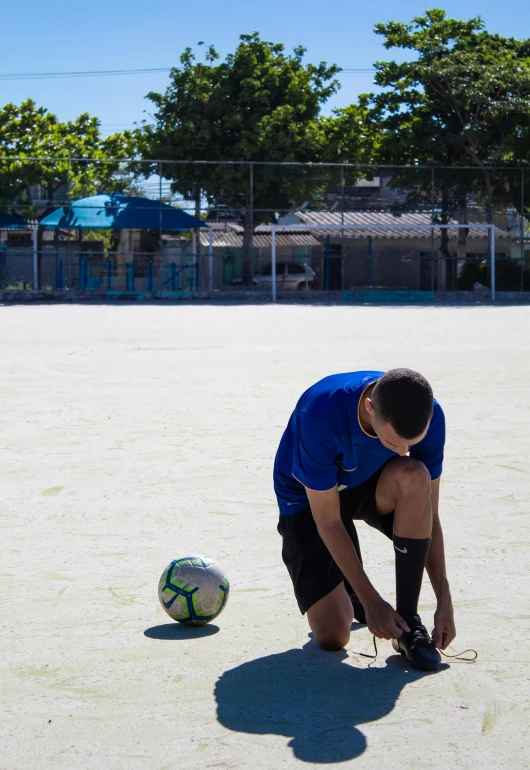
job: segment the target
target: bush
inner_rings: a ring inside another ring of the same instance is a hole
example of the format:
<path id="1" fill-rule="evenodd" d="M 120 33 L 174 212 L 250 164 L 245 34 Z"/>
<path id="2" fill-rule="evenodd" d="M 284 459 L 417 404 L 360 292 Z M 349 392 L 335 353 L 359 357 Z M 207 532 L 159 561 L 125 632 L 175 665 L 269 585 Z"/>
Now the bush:
<path id="1" fill-rule="evenodd" d="M 479 282 L 484 285 L 489 285 L 488 276 L 488 267 L 485 259 L 479 258 L 474 258 L 470 259 L 466 259 L 458 278 L 458 289 L 465 291 L 472 291 L 475 282 Z"/>
<path id="2" fill-rule="evenodd" d="M 491 287 L 489 262 L 484 258 L 478 257 L 467 259 L 463 266 L 458 279 L 458 289 L 472 291 L 475 282 L 480 282 L 483 286 Z M 521 287 L 521 262 L 517 260 L 501 257 L 496 258 L 496 291 L 519 291 Z M 530 290 L 530 268 L 525 268 L 523 275 L 523 287 L 525 291 Z"/>

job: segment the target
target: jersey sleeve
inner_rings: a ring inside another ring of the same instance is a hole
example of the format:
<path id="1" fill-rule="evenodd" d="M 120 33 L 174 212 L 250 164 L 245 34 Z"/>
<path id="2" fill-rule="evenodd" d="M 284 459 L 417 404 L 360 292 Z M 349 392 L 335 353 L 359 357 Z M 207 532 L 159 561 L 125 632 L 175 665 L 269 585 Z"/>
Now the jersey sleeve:
<path id="1" fill-rule="evenodd" d="M 417 444 L 411 447 L 410 452 L 410 456 L 424 463 L 429 471 L 432 480 L 436 480 L 441 476 L 444 456 L 445 432 L 445 417 L 441 406 L 435 401 L 432 419 L 426 436 Z"/>
<path id="2" fill-rule="evenodd" d="M 327 420 L 323 420 L 320 414 L 315 414 L 316 410 L 313 406 L 306 410 L 301 410 L 298 421 L 297 439 L 294 443 L 292 473 L 293 477 L 307 488 L 320 491 L 331 489 L 338 483 L 338 467 L 336 463 L 336 458 L 340 453 L 338 440 L 331 429 Z"/>

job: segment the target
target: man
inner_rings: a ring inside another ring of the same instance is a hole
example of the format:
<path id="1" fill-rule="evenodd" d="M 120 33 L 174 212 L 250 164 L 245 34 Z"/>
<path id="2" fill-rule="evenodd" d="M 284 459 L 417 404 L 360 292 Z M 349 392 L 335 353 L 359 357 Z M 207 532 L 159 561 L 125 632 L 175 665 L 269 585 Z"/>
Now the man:
<path id="1" fill-rule="evenodd" d="M 422 670 L 436 670 L 440 661 L 440 653 L 455 637 L 452 602 L 446 572 L 442 529 L 438 514 L 439 489 L 445 438 L 445 417 L 425 377 L 410 369 L 395 369 L 387 372 L 363 371 L 333 375 L 318 382 L 301 396 L 280 442 L 274 465 L 274 484 L 280 510 L 278 529 L 283 538 L 282 556 L 291 577 L 301 612 L 306 614 L 316 640 L 325 650 L 341 650 L 349 641 L 352 618 L 367 623 L 370 632 L 379 638 L 392 639 L 393 647 L 407 658 L 412 666 Z M 393 541 L 395 557 L 396 610 L 379 595 L 363 569 L 354 519 L 366 521 Z M 432 639 L 418 616 L 418 601 L 425 566 L 437 598 Z"/>

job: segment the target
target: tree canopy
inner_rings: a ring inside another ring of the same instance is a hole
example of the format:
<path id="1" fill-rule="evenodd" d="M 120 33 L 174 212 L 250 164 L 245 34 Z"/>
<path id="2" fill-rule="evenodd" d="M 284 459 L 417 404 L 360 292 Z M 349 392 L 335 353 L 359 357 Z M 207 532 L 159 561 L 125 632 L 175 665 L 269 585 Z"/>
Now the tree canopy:
<path id="1" fill-rule="evenodd" d="M 200 167 L 181 164 L 163 164 L 162 175 L 171 180 L 173 191 L 188 197 L 206 196 L 211 200 L 242 211 L 245 231 L 243 277 L 245 283 L 250 282 L 252 219 L 250 212 L 250 167 L 237 165 L 239 161 L 262 162 L 318 162 L 329 156 L 329 122 L 321 118 L 321 106 L 340 88 L 335 76 L 340 69 L 335 65 L 304 63 L 305 49 L 300 45 L 289 55 L 282 44 L 263 41 L 256 33 L 242 36 L 235 52 L 222 61 L 213 47 L 207 48 L 205 62 L 199 62 L 189 47 L 180 58 L 181 66 L 171 71 L 171 83 L 164 94 L 150 92 L 147 97 L 155 104 L 154 123 L 140 131 L 139 142 L 144 157 L 166 161 L 190 160 L 213 161 Z M 260 164 L 253 169 L 253 207 L 269 218 L 274 210 L 291 207 L 312 196 L 318 186 L 315 170 L 295 166 L 269 167 Z M 233 165 L 220 165 L 217 161 L 236 161 Z"/>
<path id="2" fill-rule="evenodd" d="M 44 200 L 51 206 L 55 191 L 65 188 L 65 196 L 74 198 L 103 192 L 120 192 L 127 188 L 129 181 L 128 175 L 123 173 L 120 161 L 134 154 L 134 136 L 129 132 L 117 133 L 105 138 L 101 137 L 99 120 L 84 113 L 75 120 L 63 122 L 43 107 L 37 107 L 34 101 L 28 99 L 20 105 L 8 104 L 0 109 L 0 201 L 5 207 L 18 208 L 30 216 L 36 214 L 30 188 L 40 185 L 44 193 Z"/>
<path id="3" fill-rule="evenodd" d="M 384 162 L 415 165 L 454 166 L 454 170 L 436 175 L 444 190 L 447 205 L 461 198 L 463 192 L 473 192 L 491 212 L 492 202 L 508 200 L 520 210 L 522 175 L 492 170 L 492 166 L 526 166 L 530 144 L 530 40 L 519 40 L 489 33 L 479 17 L 464 22 L 448 18 L 443 10 L 434 9 L 408 23 L 392 22 L 376 25 L 375 32 L 384 37 L 385 48 L 400 48 L 410 52 L 410 59 L 403 62 L 389 61 L 376 63 L 376 83 L 384 89 L 372 99 L 372 119 L 377 120 L 383 132 L 379 153 Z M 477 173 L 457 169 L 467 165 L 475 166 Z M 406 172 L 396 182 L 410 181 L 411 175 Z M 430 196 L 430 181 L 422 188 Z M 418 186 L 413 184 L 410 191 L 418 192 Z"/>

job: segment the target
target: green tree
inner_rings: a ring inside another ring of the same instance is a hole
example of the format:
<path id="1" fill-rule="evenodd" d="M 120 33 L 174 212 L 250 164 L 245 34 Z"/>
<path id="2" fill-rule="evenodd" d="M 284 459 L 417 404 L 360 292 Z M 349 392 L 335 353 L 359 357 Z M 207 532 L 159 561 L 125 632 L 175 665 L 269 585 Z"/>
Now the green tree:
<path id="1" fill-rule="evenodd" d="M 385 48 L 401 48 L 411 53 L 413 59 L 402 62 L 377 62 L 375 82 L 384 90 L 372 99 L 373 119 L 380 123 L 383 135 L 378 155 L 383 162 L 410 165 L 453 166 L 450 170 L 436 170 L 433 183 L 432 172 L 412 168 L 395 174 L 393 184 L 409 190 L 407 205 L 427 203 L 434 193 L 441 211 L 437 220 L 445 224 L 456 211 L 463 222 L 467 221 L 466 202 L 470 192 L 486 206 L 488 221 L 492 221 L 493 204 L 509 202 L 521 210 L 521 175 L 495 170 L 492 166 L 527 165 L 530 135 L 530 40 L 521 41 L 489 33 L 480 17 L 462 21 L 447 18 L 443 10 L 433 9 L 409 23 L 393 22 L 376 25 L 375 32 L 384 37 Z M 442 231 L 442 254 L 449 257 L 446 231 Z M 458 169 L 464 165 L 474 166 L 477 171 Z"/>
<path id="2" fill-rule="evenodd" d="M 139 145 L 144 158 L 166 161 L 237 161 L 232 165 L 164 164 L 161 173 L 172 182 L 172 191 L 198 201 L 203 194 L 210 202 L 221 203 L 241 211 L 244 229 L 243 283 L 250 284 L 253 219 L 251 208 L 250 166 L 239 162 L 317 162 L 326 158 L 330 132 L 329 119 L 321 119 L 321 106 L 340 88 L 334 77 L 340 69 L 322 62 L 317 66 L 304 63 L 305 48 L 298 46 L 290 56 L 282 45 L 264 41 L 255 33 L 241 36 L 237 50 L 221 62 L 214 47 L 208 48 L 204 62 L 198 62 L 189 47 L 180 58 L 181 66 L 171 70 L 171 82 L 164 94 L 150 92 L 147 97 L 155 104 L 154 123 L 138 131 Z M 253 202 L 257 215 L 269 218 L 274 209 L 288 208 L 313 198 L 330 179 L 322 170 L 294 166 L 257 166 L 253 170 Z M 146 173 L 158 172 L 154 164 Z"/>
<path id="3" fill-rule="evenodd" d="M 30 189 L 40 184 L 46 206 L 52 206 L 56 192 L 64 187 L 65 197 L 76 198 L 101 192 L 124 192 L 131 183 L 131 175 L 124 169 L 121 161 L 134 155 L 135 149 L 134 138 L 131 132 L 117 133 L 106 138 L 101 137 L 99 120 L 85 113 L 73 121 L 62 122 L 45 108 L 39 107 L 30 99 L 20 105 L 6 104 L 0 111 L 0 201 L 4 207 L 23 209 L 28 216 L 35 216 L 36 212 Z"/>
<path id="4" fill-rule="evenodd" d="M 361 94 L 357 102 L 346 107 L 334 109 L 330 117 L 321 119 L 325 134 L 324 156 L 327 161 L 336 163 L 373 164 L 380 152 L 381 134 L 378 117 L 374 113 L 370 95 Z"/>

